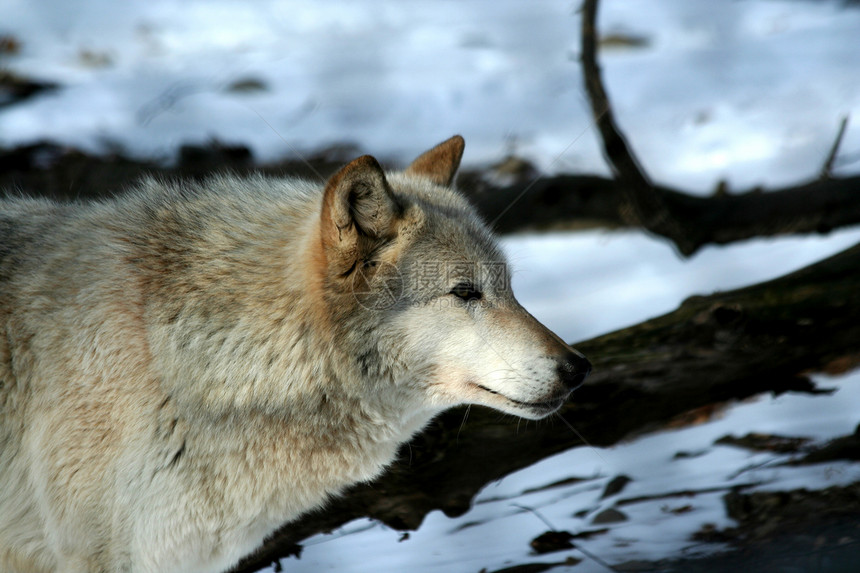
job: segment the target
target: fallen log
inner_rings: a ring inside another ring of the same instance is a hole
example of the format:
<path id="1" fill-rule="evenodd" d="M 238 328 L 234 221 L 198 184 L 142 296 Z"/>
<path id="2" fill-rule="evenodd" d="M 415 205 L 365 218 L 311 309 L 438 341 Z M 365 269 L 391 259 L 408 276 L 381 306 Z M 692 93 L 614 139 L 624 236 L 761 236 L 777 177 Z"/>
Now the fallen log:
<path id="1" fill-rule="evenodd" d="M 228 171 L 242 174 L 258 172 L 279 176 L 290 175 L 322 180 L 361 152 L 357 149 L 323 150 L 300 157 L 262 165 L 255 163 L 249 148 L 212 142 L 205 146 L 182 146 L 175 165 L 169 166 L 153 161 L 134 160 L 122 154 L 93 155 L 49 142 L 34 144 L 0 151 L 0 189 L 21 191 L 61 200 L 108 197 L 128 188 L 145 175 L 169 178 L 204 178 L 214 173 Z M 689 254 L 708 244 L 725 244 L 760 236 L 823 234 L 860 223 L 860 175 L 841 178 L 829 177 L 776 189 L 752 189 L 735 193 L 721 192 L 706 197 L 665 186 L 655 185 L 648 191 L 658 194 L 660 205 L 676 219 L 684 221 L 684 236 L 666 236 L 684 253 Z M 595 175 L 573 174 L 542 176 L 532 173 L 527 177 L 501 184 L 494 182 L 487 169 L 461 172 L 458 184 L 485 219 L 498 233 L 535 232 L 589 228 L 648 228 L 625 216 L 631 193 L 630 183 Z"/>

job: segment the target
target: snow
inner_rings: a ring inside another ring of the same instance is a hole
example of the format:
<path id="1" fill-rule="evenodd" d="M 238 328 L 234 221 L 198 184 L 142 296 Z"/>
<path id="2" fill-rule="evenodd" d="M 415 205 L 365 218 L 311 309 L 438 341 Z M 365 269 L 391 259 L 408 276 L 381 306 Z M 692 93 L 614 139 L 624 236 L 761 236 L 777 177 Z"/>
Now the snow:
<path id="1" fill-rule="evenodd" d="M 403 164 L 427 147 L 458 132 L 467 138 L 465 164 L 487 164 L 512 149 L 548 172 L 607 173 L 593 129 L 578 67 L 578 4 L 569 0 L 458 2 L 451 0 L 334 0 L 314 4 L 283 0 L 125 0 L 4 0 L 0 12 L 0 34 L 11 33 L 24 45 L 20 54 L 0 56 L 0 65 L 29 76 L 60 83 L 63 88 L 0 110 L 0 147 L 49 138 L 95 151 L 118 146 L 137 156 L 171 160 L 179 144 L 212 139 L 250 145 L 258 159 L 270 160 L 349 141 L 393 164 Z M 599 59 L 618 122 L 653 180 L 692 192 L 709 193 L 723 179 L 732 190 L 793 184 L 818 175 L 843 115 L 851 115 L 836 173 L 860 171 L 860 73 L 860 10 L 844 8 L 841 1 L 602 0 L 599 30 L 646 38 L 647 47 L 602 49 Z M 552 527 L 573 532 L 591 529 L 593 515 L 625 498 L 689 489 L 718 489 L 689 498 L 665 498 L 618 506 L 630 519 L 578 545 L 609 563 L 717 550 L 690 541 L 690 535 L 706 523 L 729 526 L 720 496 L 731 485 L 757 483 L 759 488 L 825 487 L 860 480 L 858 464 L 836 463 L 805 467 L 778 467 L 784 456 L 712 444 L 720 435 L 762 432 L 824 440 L 853 432 L 860 409 L 860 373 L 832 380 L 816 375 L 816 381 L 839 388 L 833 396 L 784 395 L 736 404 L 719 417 L 697 426 L 649 435 L 610 449 L 581 448 L 561 453 L 485 487 L 468 514 L 452 520 L 435 511 L 402 543 L 400 533 L 363 519 L 308 541 L 301 559 L 283 562 L 289 571 L 478 571 L 537 561 L 561 561 L 569 555 L 584 559 L 575 572 L 606 571 L 599 563 L 577 551 L 530 556 L 527 541 Z M 673 310 L 685 297 L 752 284 L 776 277 L 860 242 L 859 229 L 846 229 L 826 236 L 752 240 L 723 247 L 707 247 L 690 260 L 681 260 L 667 243 L 635 232 L 591 232 L 503 238 L 515 272 L 513 287 L 525 307 L 566 340 L 582 340 Z M 620 494 L 600 501 L 605 483 L 622 473 L 634 479 Z M 261 81 L 264 89 L 230 90 L 231 83 L 248 79 Z M 573 475 L 584 482 L 525 493 Z M 680 450 L 695 455 L 675 459 Z"/>
<path id="2" fill-rule="evenodd" d="M 264 161 L 342 141 L 358 141 L 366 150 L 401 163 L 454 133 L 462 133 L 468 142 L 467 163 L 494 161 L 510 145 L 548 171 L 606 172 L 591 126 L 578 63 L 578 15 L 570 0 L 481 2 L 333 0 L 317 6 L 282 0 L 109 1 L 5 0 L 0 26 L 23 42 L 22 54 L 4 59 L 8 68 L 61 83 L 64 88 L 0 113 L 0 145 L 10 145 L 48 137 L 94 150 L 117 143 L 137 155 L 170 157 L 178 144 L 211 139 L 247 143 Z M 724 177 L 734 189 L 790 184 L 817 173 L 843 115 L 860 116 L 860 76 L 855 71 L 860 11 L 841 9 L 839 2 L 749 1 L 716 4 L 707 0 L 610 0 L 602 3 L 598 27 L 606 33 L 628 32 L 650 41 L 644 49 L 607 49 L 600 55 L 606 84 L 619 121 L 653 179 L 700 192 L 710 191 Z M 264 82 L 265 90 L 237 92 L 226 89 L 232 82 L 251 78 Z M 860 148 L 860 129 L 850 127 L 844 149 Z"/>
<path id="3" fill-rule="evenodd" d="M 520 301 L 533 315 L 564 339 L 570 341 L 583 340 L 672 311 L 686 298 L 694 294 L 705 295 L 718 290 L 729 290 L 775 278 L 831 255 L 860 242 L 860 229 L 848 229 L 823 237 L 758 239 L 727 246 L 709 246 L 690 260 L 681 259 L 669 244 L 636 232 L 612 232 L 598 231 L 507 237 L 502 240 L 513 270 L 512 286 Z"/>
<path id="4" fill-rule="evenodd" d="M 571 555 L 585 560 L 574 571 L 602 572 L 606 569 L 575 549 L 542 556 L 531 555 L 528 541 L 549 529 L 542 519 L 549 521 L 555 529 L 575 533 L 609 526 L 610 532 L 575 542 L 611 565 L 634 560 L 705 554 L 722 549 L 717 545 L 706 545 L 689 540 L 692 533 L 709 524 L 722 528 L 735 525 L 725 514 L 722 498 L 732 486 L 758 484 L 753 490 L 817 489 L 860 481 L 860 465 L 840 462 L 798 467 L 778 466 L 791 456 L 713 444 L 719 437 L 757 432 L 810 437 L 820 442 L 854 432 L 860 407 L 860 372 L 836 378 L 815 376 L 816 383 L 838 389 L 834 394 L 813 396 L 790 394 L 777 397 L 764 397 L 734 405 L 720 416 L 702 424 L 678 430 L 659 432 L 607 449 L 579 448 L 555 455 L 486 487 L 476 498 L 473 510 L 453 520 L 438 512 L 431 513 L 419 529 L 404 541 L 399 541 L 400 533 L 366 520 L 359 520 L 329 535 L 319 535 L 308 540 L 301 558 L 282 562 L 291 573 L 333 570 L 344 572 L 366 571 L 369 563 L 379 571 L 491 570 L 536 561 L 559 562 Z M 629 517 L 627 522 L 605 525 L 592 525 L 593 516 L 607 507 L 615 507 Z M 669 497 L 617 505 L 618 500 L 680 491 L 678 490 L 717 490 L 688 497 Z M 619 474 L 634 479 L 619 494 L 600 500 L 605 484 Z M 583 477 L 583 482 L 527 493 L 529 489 L 545 486 L 570 477 Z M 573 515 L 581 510 L 589 510 L 584 519 Z M 672 512 L 689 505 L 690 509 L 677 514 Z M 675 458 L 679 452 L 693 455 Z"/>

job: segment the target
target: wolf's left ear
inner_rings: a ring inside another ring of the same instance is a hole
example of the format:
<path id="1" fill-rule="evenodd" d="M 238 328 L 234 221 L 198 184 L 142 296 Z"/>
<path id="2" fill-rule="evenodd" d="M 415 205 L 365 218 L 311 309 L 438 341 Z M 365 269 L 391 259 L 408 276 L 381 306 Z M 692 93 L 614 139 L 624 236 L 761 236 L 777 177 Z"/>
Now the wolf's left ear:
<path id="1" fill-rule="evenodd" d="M 437 184 L 447 186 L 451 184 L 458 168 L 464 151 L 465 141 L 460 135 L 456 135 L 422 154 L 410 164 L 404 173 L 427 177 Z"/>
<path id="2" fill-rule="evenodd" d="M 321 215 L 321 238 L 326 251 L 330 253 L 329 261 L 340 267 L 345 265 L 345 270 L 365 255 L 381 240 L 389 236 L 393 231 L 398 208 L 382 168 L 374 157 L 366 155 L 350 162 L 329 179 L 324 194 Z"/>

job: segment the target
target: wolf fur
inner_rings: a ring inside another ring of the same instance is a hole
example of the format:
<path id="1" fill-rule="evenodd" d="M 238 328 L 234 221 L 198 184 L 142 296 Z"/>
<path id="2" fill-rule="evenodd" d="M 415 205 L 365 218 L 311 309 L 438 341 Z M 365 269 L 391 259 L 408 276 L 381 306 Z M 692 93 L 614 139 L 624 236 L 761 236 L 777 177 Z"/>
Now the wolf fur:
<path id="1" fill-rule="evenodd" d="M 116 200 L 65 204 L 21 198 L 0 200 L 0 571 L 8 573 L 218 572 L 228 568 L 260 544 L 266 535 L 353 483 L 373 478 L 394 458 L 396 449 L 441 410 L 463 403 L 481 404 L 530 419 L 555 411 L 590 370 L 587 361 L 530 316 L 511 295 L 505 262 L 485 224 L 450 186 L 464 149 L 459 135 L 426 152 L 402 172 L 386 173 L 370 155 L 352 161 L 323 185 L 298 179 L 220 176 L 203 183 L 170 183 L 149 179 Z M 505 270 L 490 281 L 479 272 L 482 267 Z"/>

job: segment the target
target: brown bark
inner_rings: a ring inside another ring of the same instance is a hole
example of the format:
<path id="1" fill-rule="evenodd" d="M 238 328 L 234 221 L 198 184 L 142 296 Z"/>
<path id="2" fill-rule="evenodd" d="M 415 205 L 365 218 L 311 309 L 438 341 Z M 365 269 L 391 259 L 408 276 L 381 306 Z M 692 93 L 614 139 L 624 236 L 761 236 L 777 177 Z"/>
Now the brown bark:
<path id="1" fill-rule="evenodd" d="M 687 222 L 680 250 L 689 255 L 707 244 L 727 244 L 756 237 L 810 234 L 823 234 L 860 223 L 860 177 L 816 179 L 799 185 L 770 190 L 755 189 L 739 194 L 722 194 L 703 197 L 660 186 L 654 187 L 666 209 L 677 219 Z M 498 233 L 575 229 L 588 227 L 641 228 L 622 215 L 629 195 L 625 182 L 594 176 L 559 175 L 499 188 L 494 187 L 473 174 L 466 174 L 461 179 L 465 190 L 487 221 L 495 221 L 494 226 Z M 508 208 L 512 201 L 517 206 Z"/>

